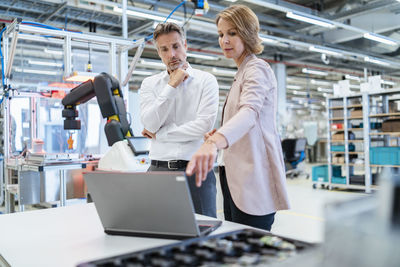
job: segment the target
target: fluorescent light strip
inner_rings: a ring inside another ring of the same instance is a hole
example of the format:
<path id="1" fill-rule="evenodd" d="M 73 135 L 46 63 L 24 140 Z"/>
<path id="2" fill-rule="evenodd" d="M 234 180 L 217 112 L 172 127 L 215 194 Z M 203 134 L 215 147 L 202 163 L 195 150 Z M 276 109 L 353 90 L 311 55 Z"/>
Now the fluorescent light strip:
<path id="1" fill-rule="evenodd" d="M 153 74 L 153 72 L 149 71 L 138 70 L 134 70 L 132 74 L 135 75 L 137 75 L 148 76 Z"/>
<path id="2" fill-rule="evenodd" d="M 330 86 L 333 84 L 330 82 L 324 81 L 320 81 L 312 79 L 311 82 L 311 84 L 318 85 Z"/>
<path id="3" fill-rule="evenodd" d="M 17 68 L 17 67 L 13 69 L 17 72 L 26 73 L 36 74 L 45 75 L 50 75 L 54 76 L 60 74 L 62 74 L 55 71 L 49 71 L 39 70 L 29 69 L 25 69 Z"/>
<path id="4" fill-rule="evenodd" d="M 317 90 L 317 91 L 322 92 L 331 93 L 332 91 L 332 89 L 318 87 Z"/>
<path id="5" fill-rule="evenodd" d="M 235 76 L 236 72 L 237 71 L 232 71 L 228 70 L 218 69 L 214 67 L 213 69 L 212 67 L 212 72 L 218 75 L 218 74 L 224 76 L 233 76 L 231 77 Z"/>
<path id="6" fill-rule="evenodd" d="M 291 12 L 287 12 L 286 15 L 287 17 L 305 22 L 316 25 L 333 29 L 336 26 L 331 23 L 323 21 L 319 19 L 313 18 L 306 16 L 301 15 Z"/>
<path id="7" fill-rule="evenodd" d="M 279 41 L 275 39 L 267 37 L 260 37 L 261 40 L 266 43 L 270 43 L 275 44 L 279 43 Z"/>
<path id="8" fill-rule="evenodd" d="M 365 33 L 364 35 L 364 39 L 365 38 L 379 42 L 390 45 L 394 46 L 397 45 L 397 42 L 388 38 L 386 38 L 382 36 L 378 36 L 372 33 Z"/>
<path id="9" fill-rule="evenodd" d="M 337 56 L 342 56 L 342 53 L 331 50 L 321 47 L 314 46 L 310 46 L 309 49 L 311 51 L 327 54 Z"/>
<path id="10" fill-rule="evenodd" d="M 161 62 L 154 61 L 140 60 L 140 63 L 144 65 L 150 66 L 159 67 L 165 68 L 165 65 Z"/>
<path id="11" fill-rule="evenodd" d="M 293 94 L 296 95 L 302 95 L 306 96 L 309 94 L 307 92 L 299 91 L 293 91 Z"/>
<path id="12" fill-rule="evenodd" d="M 351 84 L 350 83 L 349 88 L 357 89 L 360 90 L 360 85 L 356 85 Z"/>
<path id="13" fill-rule="evenodd" d="M 207 55 L 192 53 L 186 53 L 188 57 L 198 58 L 202 59 L 211 60 L 218 60 L 219 58 L 215 56 Z"/>
<path id="14" fill-rule="evenodd" d="M 140 12 L 131 10 L 126 10 L 126 14 L 129 15 L 136 17 L 154 20 L 155 21 L 164 22 L 166 18 L 167 17 L 163 17 L 147 13 Z M 118 7 L 115 6 L 113 9 L 114 12 L 122 13 L 122 9 Z M 176 24 L 180 24 L 183 22 L 173 19 L 168 19 L 169 22 L 178 23 Z"/>
<path id="15" fill-rule="evenodd" d="M 28 63 L 32 65 L 48 66 L 57 67 L 61 67 L 64 65 L 61 63 L 50 62 L 38 61 L 32 60 L 28 60 Z"/>
<path id="16" fill-rule="evenodd" d="M 286 85 L 286 88 L 289 89 L 297 90 L 302 89 L 302 87 L 297 85 Z"/>
<path id="17" fill-rule="evenodd" d="M 63 55 L 64 53 L 63 51 L 57 50 L 53 50 L 45 48 L 44 51 L 46 53 L 54 54 L 55 55 Z"/>
<path id="18" fill-rule="evenodd" d="M 391 81 L 381 80 L 381 83 L 387 85 L 393 86 L 397 83 Z"/>
<path id="19" fill-rule="evenodd" d="M 320 71 L 307 69 L 308 68 L 303 68 L 302 71 L 304 73 L 310 74 L 323 76 L 327 76 L 328 74 L 328 73 Z"/>
<path id="20" fill-rule="evenodd" d="M 371 58 L 367 56 L 365 58 L 364 56 L 364 61 L 380 65 L 388 66 L 391 65 L 387 62 L 382 61 L 382 60 Z"/>
<path id="21" fill-rule="evenodd" d="M 350 75 L 346 74 L 345 77 L 346 79 L 350 80 L 354 80 L 360 82 L 361 78 L 360 80 L 360 77 Z"/>
<path id="22" fill-rule="evenodd" d="M 220 85 L 219 88 L 220 89 L 224 90 L 228 90 L 232 87 L 229 85 Z"/>

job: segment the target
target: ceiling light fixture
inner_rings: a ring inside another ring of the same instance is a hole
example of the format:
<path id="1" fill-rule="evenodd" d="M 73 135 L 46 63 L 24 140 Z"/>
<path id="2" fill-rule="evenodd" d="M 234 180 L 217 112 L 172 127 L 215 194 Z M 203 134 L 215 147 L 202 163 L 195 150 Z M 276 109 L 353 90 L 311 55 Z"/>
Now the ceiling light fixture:
<path id="1" fill-rule="evenodd" d="M 148 66 L 163 68 L 165 68 L 165 65 L 160 61 L 153 61 L 143 60 L 143 59 L 139 61 L 140 63 L 140 64 Z"/>
<path id="2" fill-rule="evenodd" d="M 360 82 L 361 78 L 360 80 L 360 77 L 350 75 L 346 74 L 345 77 L 346 79 L 350 80 L 354 80 Z"/>
<path id="3" fill-rule="evenodd" d="M 331 93 L 332 91 L 332 89 L 327 88 L 323 88 L 319 87 L 318 86 L 317 91 L 322 92 Z"/>
<path id="4" fill-rule="evenodd" d="M 54 76 L 60 74 L 62 74 L 56 71 L 34 70 L 35 69 L 24 69 L 16 67 L 13 69 L 17 72 L 26 73 L 36 74 L 45 75 L 50 75 Z"/>
<path id="5" fill-rule="evenodd" d="M 276 44 L 280 42 L 279 41 L 275 39 L 268 37 L 261 37 L 260 35 L 260 38 L 263 42 L 268 43 Z"/>
<path id="6" fill-rule="evenodd" d="M 363 36 L 368 39 L 372 40 L 386 44 L 395 46 L 396 44 L 397 46 L 397 42 L 389 38 L 387 38 L 383 36 L 379 36 L 375 34 L 371 33 L 365 33 Z"/>
<path id="7" fill-rule="evenodd" d="M 166 18 L 161 16 L 153 15 L 153 14 L 136 11 L 132 10 L 126 10 L 126 14 L 136 17 L 142 18 L 149 19 L 156 21 L 164 22 Z M 175 23 L 180 25 L 183 22 L 174 19 L 170 19 L 167 21 Z M 114 12 L 122 13 L 122 9 L 118 7 L 115 6 L 113 9 Z"/>
<path id="8" fill-rule="evenodd" d="M 228 70 L 218 69 L 214 67 L 213 69 L 212 67 L 212 72 L 217 75 L 226 76 L 233 76 L 231 77 L 235 76 L 236 72 L 237 71 L 232 71 Z"/>
<path id="9" fill-rule="evenodd" d="M 149 71 L 138 70 L 134 70 L 132 74 L 135 75 L 148 76 L 153 74 L 153 72 Z"/>
<path id="10" fill-rule="evenodd" d="M 316 80 L 312 79 L 311 82 L 311 84 L 318 85 L 331 86 L 332 84 L 331 82 L 323 81 Z"/>
<path id="11" fill-rule="evenodd" d="M 358 85 L 351 84 L 350 83 L 349 88 L 357 89 L 360 90 L 360 85 Z"/>
<path id="12" fill-rule="evenodd" d="M 313 70 L 305 68 L 303 68 L 302 71 L 303 73 L 317 75 L 323 76 L 327 76 L 328 74 L 328 73 L 321 71 Z"/>
<path id="13" fill-rule="evenodd" d="M 391 81 L 383 80 L 381 80 L 381 83 L 387 85 L 393 86 L 397 83 Z"/>
<path id="14" fill-rule="evenodd" d="M 286 88 L 289 89 L 298 90 L 302 89 L 302 87 L 297 85 L 286 85 Z"/>
<path id="15" fill-rule="evenodd" d="M 229 85 L 219 85 L 219 89 L 224 90 L 228 90 L 232 87 Z"/>
<path id="16" fill-rule="evenodd" d="M 364 61 L 380 65 L 388 66 L 391 65 L 387 62 L 377 59 L 366 56 L 365 58 L 364 56 Z"/>
<path id="17" fill-rule="evenodd" d="M 64 53 L 63 51 L 57 50 L 53 50 L 46 48 L 44 50 L 45 53 L 48 53 L 56 55 L 63 55 Z"/>
<path id="18" fill-rule="evenodd" d="M 321 47 L 315 46 L 310 46 L 309 49 L 311 51 L 317 52 L 321 53 L 326 54 L 337 56 L 342 56 L 343 54 L 339 52 L 337 52 L 333 50 Z"/>
<path id="19" fill-rule="evenodd" d="M 194 53 L 186 53 L 187 56 L 190 57 L 203 59 L 210 60 L 218 60 L 219 58 L 215 56 L 207 55 L 200 54 Z"/>
<path id="20" fill-rule="evenodd" d="M 305 22 L 316 25 L 333 29 L 334 27 L 335 29 L 335 25 L 329 22 L 325 21 L 324 21 L 320 18 L 308 16 L 297 14 L 293 12 L 287 12 L 286 15 L 287 17 Z"/>
<path id="21" fill-rule="evenodd" d="M 32 60 L 28 60 L 28 64 L 35 65 L 46 66 L 57 67 L 61 67 L 64 65 L 61 63 L 50 62 L 38 61 Z"/>
<path id="22" fill-rule="evenodd" d="M 301 95 L 306 96 L 309 94 L 307 92 L 301 91 L 293 91 L 293 94 L 296 95 Z"/>

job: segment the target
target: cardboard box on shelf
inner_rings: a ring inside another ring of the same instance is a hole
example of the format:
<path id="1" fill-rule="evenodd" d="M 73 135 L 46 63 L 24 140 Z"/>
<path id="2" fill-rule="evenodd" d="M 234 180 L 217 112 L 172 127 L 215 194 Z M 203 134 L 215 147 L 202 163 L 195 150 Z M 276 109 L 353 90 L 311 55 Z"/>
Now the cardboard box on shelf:
<path id="1" fill-rule="evenodd" d="M 344 132 L 342 131 L 338 132 L 337 132 L 333 134 L 332 133 L 332 137 L 331 139 L 336 141 L 341 140 L 339 141 L 343 141 L 345 136 L 344 137 Z M 355 138 L 355 134 L 353 132 L 349 131 L 348 134 L 348 140 L 354 140 Z"/>
<path id="2" fill-rule="evenodd" d="M 362 109 L 353 109 L 352 111 L 351 109 L 350 116 L 351 117 L 359 117 L 363 116 L 363 114 Z"/>
<path id="3" fill-rule="evenodd" d="M 388 119 L 382 123 L 382 131 L 385 132 L 400 132 L 400 118 L 398 119 Z"/>
<path id="4" fill-rule="evenodd" d="M 344 117 L 344 113 L 343 110 L 332 110 L 332 116 L 333 118 Z"/>
<path id="5" fill-rule="evenodd" d="M 344 140 L 344 132 L 339 132 L 332 135 L 332 140 Z"/>
<path id="6" fill-rule="evenodd" d="M 400 106 L 399 108 L 400 102 L 398 99 L 397 101 L 395 100 L 391 101 L 389 101 L 389 113 L 399 113 L 400 111 Z"/>
<path id="7" fill-rule="evenodd" d="M 346 161 L 345 160 L 343 156 L 335 156 L 333 157 L 332 158 L 332 164 L 342 164 Z"/>

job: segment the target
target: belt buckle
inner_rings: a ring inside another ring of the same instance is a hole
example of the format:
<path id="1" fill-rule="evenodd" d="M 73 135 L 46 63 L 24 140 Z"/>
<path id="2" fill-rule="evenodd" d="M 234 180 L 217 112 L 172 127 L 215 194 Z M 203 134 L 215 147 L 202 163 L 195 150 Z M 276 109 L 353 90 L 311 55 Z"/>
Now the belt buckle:
<path id="1" fill-rule="evenodd" d="M 169 164 L 173 163 L 178 163 L 178 160 L 170 160 L 172 161 L 168 161 L 168 169 L 172 170 L 176 170 L 180 168 L 176 167 L 175 168 L 171 167 L 172 166 Z"/>

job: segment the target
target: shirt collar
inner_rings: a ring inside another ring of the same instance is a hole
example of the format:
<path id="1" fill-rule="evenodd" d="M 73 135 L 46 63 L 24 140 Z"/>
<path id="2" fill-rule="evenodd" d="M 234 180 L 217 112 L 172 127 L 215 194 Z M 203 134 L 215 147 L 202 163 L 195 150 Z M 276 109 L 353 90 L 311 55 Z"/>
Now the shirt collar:
<path id="1" fill-rule="evenodd" d="M 244 70 L 244 68 L 248 61 L 249 61 L 254 58 L 255 58 L 257 57 L 253 54 L 249 54 L 249 56 L 248 54 L 242 62 L 240 66 L 239 65 L 238 74 L 243 68 Z"/>

